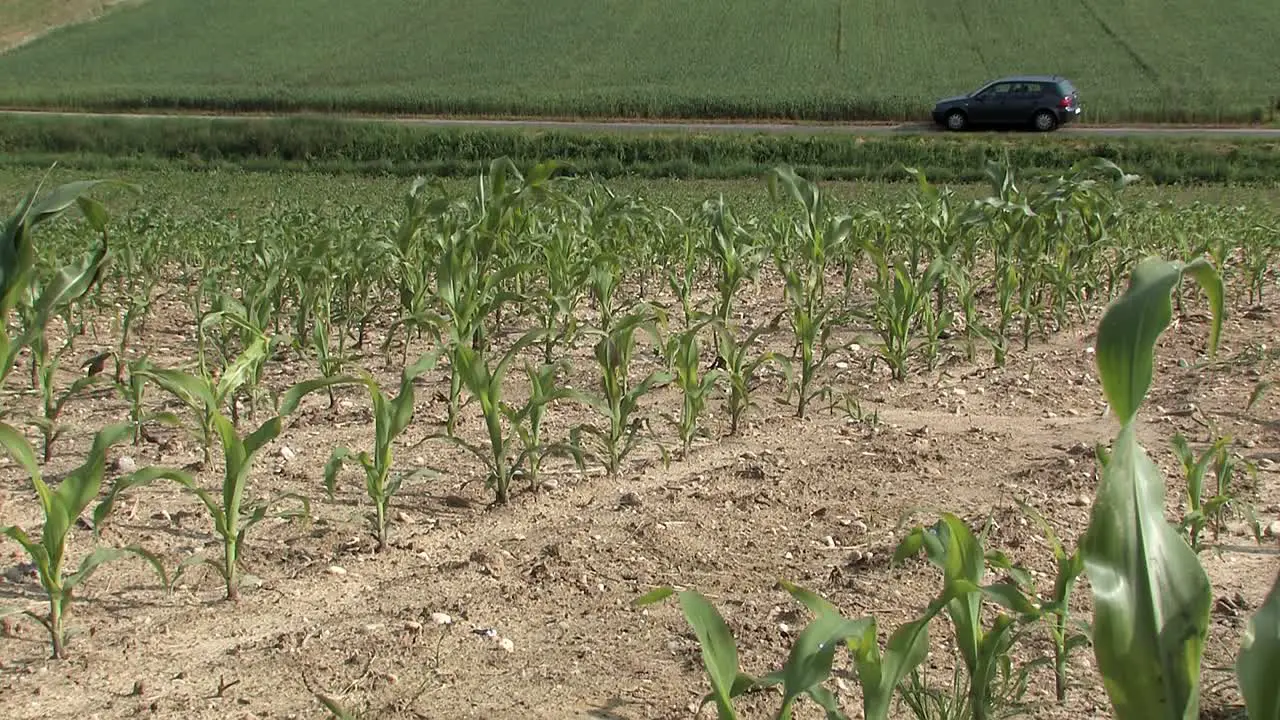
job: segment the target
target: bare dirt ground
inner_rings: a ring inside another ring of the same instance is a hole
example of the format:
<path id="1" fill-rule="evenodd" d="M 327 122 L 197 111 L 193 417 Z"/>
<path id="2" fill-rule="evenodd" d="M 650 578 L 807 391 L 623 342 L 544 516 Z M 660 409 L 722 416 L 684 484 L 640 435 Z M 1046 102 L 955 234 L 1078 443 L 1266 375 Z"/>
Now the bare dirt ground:
<path id="1" fill-rule="evenodd" d="M 920 559 L 890 568 L 892 549 L 913 523 L 934 521 L 930 511 L 953 511 L 975 526 L 993 519 L 990 544 L 1037 571 L 1044 591 L 1051 589 L 1054 562 L 1046 543 L 1018 512 L 1016 498 L 1037 507 L 1072 547 L 1085 526 L 1095 485 L 1093 443 L 1109 441 L 1117 426 L 1105 410 L 1089 349 L 1100 308 L 1089 321 L 1013 353 L 1005 369 L 958 359 L 894 384 L 881 364 L 867 371 L 871 351 L 848 332 L 819 382 L 857 398 L 878 423 L 815 406 L 803 421 L 781 399 L 781 380 L 772 377 L 739 437 L 729 438 L 720 400 L 708 405 L 709 439 L 665 468 L 653 444 L 642 445 L 617 478 L 551 466 L 541 493 L 517 493 L 508 507 L 490 509 L 479 462 L 440 441 L 411 445 L 439 428 L 448 380 L 437 370 L 420 385 L 415 420 L 397 448 L 397 468 L 438 467 L 444 476 L 408 485 L 394 503 L 391 548 L 375 555 L 367 526 L 362 474 L 348 466 L 332 502 L 322 491 L 323 467 L 333 446 L 367 447 L 372 434 L 367 395 L 345 388 L 331 411 L 324 395 L 312 396 L 257 459 L 249 493 L 256 498 L 290 490 L 312 497 L 310 521 L 267 521 L 249 531 L 245 563 L 262 582 L 229 604 L 214 571 L 194 568 L 169 595 L 140 561 L 108 564 L 86 584 L 72 610 L 69 660 L 49 661 L 46 633 L 30 620 L 11 623 L 0 641 L 0 716 L 13 720 L 68 718 L 309 718 L 325 716 L 311 690 L 325 692 L 365 718 L 686 718 L 706 688 L 696 642 L 673 601 L 641 611 L 630 602 L 656 585 L 673 584 L 700 590 L 715 602 L 737 637 L 743 669 L 759 675 L 780 666 L 805 615 L 776 582 L 786 578 L 821 593 L 851 616 L 875 615 L 883 635 L 919 614 L 941 583 L 940 573 Z M 1169 478 L 1168 516 L 1180 518 L 1185 504 L 1168 438 L 1180 430 L 1199 449 L 1217 432 L 1234 436 L 1238 453 L 1259 465 L 1256 482 L 1241 475 L 1241 494 L 1257 506 L 1264 526 L 1280 517 L 1280 392 L 1243 411 L 1257 378 L 1249 354 L 1279 338 L 1276 300 L 1259 309 L 1231 307 L 1217 364 L 1201 366 L 1208 326 L 1202 299 L 1195 299 L 1161 341 L 1155 384 L 1144 409 L 1141 438 Z M 1216 603 L 1204 677 L 1206 712 L 1218 718 L 1237 702 L 1230 672 L 1244 619 L 1259 605 L 1280 563 L 1275 537 L 1259 546 L 1238 518 L 1202 559 L 1214 584 Z M 210 519 L 190 496 L 162 483 L 132 493 L 102 533 L 106 544 L 138 542 L 161 554 L 170 570 L 196 550 L 217 553 Z M 1108 718 L 1110 709 L 1086 650 L 1072 659 L 1070 700 L 1055 707 L 1051 675 L 1033 675 L 1027 717 Z M 55 478 L 78 463 L 94 430 L 126 417 L 122 402 L 107 397 L 69 403 L 67 432 L 46 472 Z M 135 344 L 164 365 L 195 358 L 192 324 L 180 303 L 167 301 Z M 110 457 L 180 468 L 199 459 L 199 446 L 188 431 L 157 429 L 140 446 L 117 445 Z M 0 469 L 0 523 L 39 529 L 29 481 L 8 460 Z M 26 560 L 15 543 L 0 543 L 0 603 L 40 609 L 39 587 L 17 565 Z M 933 626 L 932 681 L 949 682 L 950 626 L 940 617 Z M 668 388 L 645 400 L 645 412 L 671 447 L 675 436 L 658 412 L 679 412 L 677 391 Z M 770 283 L 743 293 L 745 317 L 766 318 L 780 294 Z M 291 360 L 268 365 L 276 389 L 315 374 L 313 367 Z M 576 405 L 553 409 L 546 432 L 555 439 L 587 416 Z M 850 717 L 861 717 L 855 685 L 841 657 L 836 686 Z M 571 385 L 593 388 L 588 349 L 577 349 Z M 374 353 L 362 361 L 391 391 L 399 374 Z M 1043 633 L 1035 631 L 1016 653 L 1021 661 L 1047 652 Z M 461 431 L 476 441 L 483 436 L 477 408 L 467 407 Z M 101 339 L 81 338 L 74 361 L 108 344 L 105 321 Z M 35 399 L 12 396 L 10 422 L 29 416 Z M 743 717 L 771 717 L 762 698 L 743 702 Z M 85 553 L 92 533 L 74 530 L 73 561 Z M 216 451 L 214 466 L 198 476 L 215 488 L 222 473 Z M 1088 581 L 1082 578 L 1074 605 L 1088 612 Z M 656 368 L 657 358 L 640 351 L 636 371 Z M 455 622 L 446 629 L 433 623 L 431 613 L 448 613 Z M 25 388 L 26 365 L 15 370 L 11 387 Z M 810 704 L 796 717 L 820 717 Z"/>
<path id="2" fill-rule="evenodd" d="M 95 19 L 119 4 L 140 2 L 144 0 L 5 0 L 0 10 L 0 54 L 27 43 L 56 28 Z"/>

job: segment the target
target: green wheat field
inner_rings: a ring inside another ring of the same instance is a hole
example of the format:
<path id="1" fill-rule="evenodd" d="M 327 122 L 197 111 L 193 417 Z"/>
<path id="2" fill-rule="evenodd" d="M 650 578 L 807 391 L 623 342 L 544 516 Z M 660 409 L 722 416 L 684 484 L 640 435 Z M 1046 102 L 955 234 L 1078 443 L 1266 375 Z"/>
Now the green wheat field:
<path id="1" fill-rule="evenodd" d="M 1280 3 L 1251 0 L 1080 0 L 1060 4 L 1018 0 L 827 0 L 575 1 L 455 0 L 307 0 L 304 6 L 282 0 L 148 0 L 125 4 L 98 20 L 55 31 L 0 56 L 0 105 L 99 109 L 188 108 L 223 111 L 326 111 L 553 116 L 790 118 L 839 121 L 924 119 L 935 99 L 973 89 L 988 78 L 1021 71 L 1069 76 L 1080 88 L 1088 121 L 1272 121 L 1280 92 L 1280 54 L 1274 50 Z"/>

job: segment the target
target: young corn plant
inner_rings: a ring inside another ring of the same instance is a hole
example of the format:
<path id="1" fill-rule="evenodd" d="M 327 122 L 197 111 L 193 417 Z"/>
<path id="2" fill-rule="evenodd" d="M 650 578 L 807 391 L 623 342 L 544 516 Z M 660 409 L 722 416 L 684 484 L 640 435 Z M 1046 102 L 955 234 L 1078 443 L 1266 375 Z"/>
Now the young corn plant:
<path id="1" fill-rule="evenodd" d="M 949 314 L 938 317 L 931 302 L 931 294 L 947 270 L 944 258 L 935 258 L 919 277 L 913 278 L 911 269 L 901 261 L 895 261 L 891 266 L 882 252 L 868 246 L 867 251 L 875 260 L 877 271 L 876 279 L 870 282 L 874 297 L 871 314 L 882 343 L 878 350 L 888 365 L 895 380 L 905 380 L 909 369 L 908 364 L 916 349 L 912 343 L 919 330 L 924 330 L 923 346 L 931 360 L 937 356 L 938 333 L 949 323 Z"/>
<path id="2" fill-rule="evenodd" d="M 682 444 L 682 456 L 687 458 L 694 439 L 702 430 L 699 425 L 699 419 L 718 382 L 727 375 L 722 369 L 713 369 L 705 373 L 700 373 L 700 345 L 698 337 L 705 327 L 716 319 L 707 316 L 681 332 L 672 334 L 668 339 L 665 348 L 665 354 L 675 385 L 680 389 L 682 397 L 682 409 L 678 419 L 667 416 L 670 421 L 677 426 L 679 438 Z"/>
<path id="3" fill-rule="evenodd" d="M 485 464 L 487 471 L 486 485 L 494 492 L 497 506 L 509 502 L 510 483 L 525 462 L 542 451 L 533 441 L 540 431 L 541 409 L 547 403 L 568 395 L 553 391 L 539 393 L 535 390 L 523 408 L 512 407 L 503 401 L 505 377 L 519 352 L 542 338 L 544 330 L 536 329 L 525 334 L 491 367 L 483 352 L 466 347 L 460 348 L 456 354 L 465 388 L 480 405 L 487 433 L 487 446 L 481 446 L 452 435 L 434 436 L 452 442 L 475 455 Z M 518 447 L 520 451 L 513 461 L 510 456 Z M 529 423 L 522 433 L 517 427 L 524 423 Z"/>
<path id="4" fill-rule="evenodd" d="M 521 457 L 527 465 L 525 472 L 530 491 L 536 491 L 540 486 L 540 475 L 543 458 L 553 454 L 576 456 L 576 449 L 566 443 L 548 443 L 543 439 L 542 424 L 547 407 L 553 402 L 573 397 L 569 390 L 557 385 L 557 374 L 570 368 L 567 362 L 545 363 L 539 366 L 526 363 L 525 370 L 530 386 L 530 396 L 525 404 L 520 408 L 503 407 L 509 423 L 515 429 L 522 447 Z"/>
<path id="5" fill-rule="evenodd" d="M 107 213 L 102 204 L 86 195 L 89 191 L 110 181 L 79 181 L 59 186 L 41 196 L 39 186 L 21 201 L 14 213 L 5 220 L 0 237 L 0 385 L 6 380 L 22 350 L 29 347 L 36 354 L 45 347 L 45 328 L 52 317 L 77 299 L 86 295 L 97 282 L 108 259 Z M 77 205 L 91 227 L 103 240 L 88 256 L 62 267 L 43 287 L 35 288 L 36 251 L 32 235 L 35 228 L 63 215 L 73 205 Z M 35 298 L 24 308 L 22 330 L 15 336 L 11 336 L 8 323 L 11 314 L 27 299 Z M 38 363 L 33 363 L 33 385 L 37 384 Z"/>
<path id="6" fill-rule="evenodd" d="M 985 720 L 994 717 L 998 706 L 1019 701 L 1028 667 L 1015 674 L 1012 668 L 1010 652 L 1019 632 L 1019 618 L 1034 617 L 1036 609 L 1015 583 L 982 584 L 986 569 L 986 555 L 980 541 L 963 521 L 948 512 L 932 528 L 917 527 L 901 542 L 894 555 L 895 564 L 918 553 L 922 546 L 929 561 L 944 571 L 943 595 L 948 598 L 945 608 L 954 629 L 955 642 L 968 677 L 966 696 L 968 711 L 973 720 Z M 990 599 L 1014 612 L 1017 616 L 996 612 L 989 629 L 982 626 L 984 599 Z"/>
<path id="7" fill-rule="evenodd" d="M 1148 258 L 1135 267 L 1127 290 L 1108 307 L 1098 327 L 1095 362 L 1106 399 L 1121 425 L 1101 474 L 1089 524 L 1081 544 L 1085 573 L 1090 581 L 1094 604 L 1093 635 L 1094 655 L 1117 720 L 1182 720 L 1199 717 L 1201 662 L 1210 619 L 1212 588 L 1194 550 L 1164 518 L 1164 478 L 1137 440 L 1137 414 L 1152 382 L 1155 344 L 1172 320 L 1171 293 L 1187 275 L 1198 281 L 1208 296 L 1212 317 L 1208 349 L 1211 355 L 1217 350 L 1223 315 L 1223 284 L 1213 265 L 1202 259 L 1186 264 Z"/>
<path id="8" fill-rule="evenodd" d="M 1183 468 L 1187 490 L 1188 510 L 1182 521 L 1182 526 L 1188 534 L 1188 542 L 1194 551 L 1199 552 L 1202 548 L 1200 538 L 1211 517 L 1218 516 L 1221 506 L 1231 499 L 1227 495 L 1221 499 L 1215 498 L 1206 508 L 1203 495 L 1205 475 L 1211 464 L 1216 462 L 1221 469 L 1228 460 L 1227 447 L 1231 438 L 1222 437 L 1215 441 L 1198 459 L 1182 434 L 1176 434 L 1171 441 L 1171 445 Z M 1226 473 L 1230 475 L 1229 465 Z"/>
<path id="9" fill-rule="evenodd" d="M 105 515 L 125 492 L 148 484 L 158 479 L 169 479 L 197 497 L 205 506 L 222 546 L 222 559 L 207 558 L 199 553 L 182 561 L 174 579 L 175 583 L 187 568 L 197 564 L 207 564 L 215 568 L 224 582 L 227 601 L 238 601 L 243 580 L 241 569 L 248 530 L 266 518 L 273 507 L 287 500 L 295 501 L 301 509 L 286 510 L 276 516 L 285 518 L 310 516 L 310 504 L 308 498 L 295 493 L 282 493 L 264 501 L 246 501 L 248 482 L 254 459 L 264 446 L 278 437 L 283 428 L 283 418 L 292 413 L 307 394 L 344 381 L 344 378 L 322 378 L 300 382 L 284 393 L 278 413 L 247 435 L 241 435 L 232 422 L 217 406 L 215 387 L 205 378 L 179 371 L 151 370 L 150 376 L 175 394 L 200 402 L 221 445 L 224 462 L 224 471 L 220 497 L 204 489 L 189 474 L 179 473 L 162 476 L 132 476 L 116 481 L 100 509 Z"/>
<path id="10" fill-rule="evenodd" d="M 31 558 L 49 602 L 48 615 L 26 612 L 45 627 L 50 636 L 53 659 L 66 658 L 67 620 L 75 591 L 103 564 L 131 554 L 150 563 L 168 588 L 167 574 L 155 555 L 137 546 L 119 548 L 97 547 L 84 557 L 75 572 L 68 574 L 65 566 L 72 531 L 77 520 L 98 495 L 102 482 L 108 449 L 128 436 L 130 429 L 127 424 L 108 426 L 95 435 L 92 446 L 83 463 L 72 471 L 55 487 L 50 487 L 43 479 L 33 451 L 24 438 L 7 425 L 0 424 L 0 443 L 28 474 L 40 501 L 44 522 L 39 540 L 33 540 L 22 528 L 15 526 L 0 527 L 0 533 L 18 542 Z M 137 482 L 156 477 L 177 476 L 177 472 L 147 466 L 126 477 L 125 482 Z M 109 503 L 103 502 L 93 512 L 95 535 L 109 508 Z M 14 612 L 0 610 L 0 616 Z"/>
<path id="11" fill-rule="evenodd" d="M 578 329 L 576 311 L 584 296 L 591 270 L 593 248 L 582 241 L 581 237 L 562 228 L 554 228 L 541 246 L 546 272 L 546 285 L 542 292 L 538 306 L 540 325 L 548 332 L 542 341 L 544 363 L 553 363 L 557 348 L 573 342 Z"/>
<path id="12" fill-rule="evenodd" d="M 73 351 L 75 335 L 84 329 L 84 321 L 76 322 L 71 321 L 71 312 L 63 313 L 64 326 L 67 331 L 67 339 L 57 351 L 51 353 L 46 342 L 42 339 L 31 345 L 33 368 L 36 372 L 36 388 L 40 396 L 42 415 L 28 420 L 28 424 L 34 426 L 40 431 L 43 440 L 42 461 L 48 463 L 51 459 L 54 442 L 62 435 L 64 428 L 59 420 L 62 412 L 69 401 L 87 392 L 91 387 L 107 380 L 107 375 L 93 372 L 75 379 L 69 387 L 59 392 L 57 385 L 57 373 L 66 354 Z"/>
<path id="13" fill-rule="evenodd" d="M 841 718 L 837 698 L 824 684 L 830 675 L 836 651 L 839 645 L 851 639 L 864 637 L 871 624 L 867 619 L 850 620 L 833 611 L 822 612 L 798 634 L 783 668 L 760 678 L 753 677 L 740 670 L 736 642 L 724 619 L 706 597 L 693 590 L 677 591 L 670 587 L 660 587 L 633 601 L 636 606 L 652 605 L 676 595 L 686 620 L 698 638 L 704 666 L 713 690 L 703 698 L 701 705 L 715 703 L 719 720 L 736 720 L 738 716 L 732 699 L 746 693 L 781 686 L 782 695 L 775 718 L 779 720 L 791 720 L 800 701 L 806 697 L 825 711 L 828 717 Z"/>
<path id="14" fill-rule="evenodd" d="M 584 433 L 596 441 L 597 450 L 586 454 L 602 458 L 609 476 L 616 476 L 623 460 L 636 446 L 645 420 L 636 416 L 641 399 L 655 389 L 671 381 L 673 377 L 669 372 L 654 370 L 633 386 L 630 380 L 630 369 L 634 351 L 636 333 L 644 329 L 660 346 L 658 324 L 665 321 L 665 315 L 659 310 L 642 307 L 617 319 L 609 331 L 593 331 L 601 337 L 594 346 L 594 355 L 600 375 L 600 396 L 570 390 L 570 397 L 596 411 L 608 424 L 602 429 L 589 424 L 579 425 L 571 430 L 570 445 L 582 451 Z"/>
<path id="15" fill-rule="evenodd" d="M 387 398 L 373 376 L 366 372 L 359 377 L 335 377 L 329 387 L 341 384 L 362 384 L 367 388 L 373 408 L 374 424 L 374 445 L 372 453 L 362 451 L 357 454 L 344 447 L 335 448 L 324 468 L 325 490 L 331 499 L 334 495 L 337 480 L 344 462 L 355 459 L 364 469 L 366 492 L 375 507 L 371 523 L 377 543 L 377 552 L 383 551 L 387 547 L 390 503 L 406 479 L 411 480 L 426 472 L 421 470 L 408 476 L 393 473 L 393 446 L 397 438 L 409 425 L 413 417 L 415 397 L 414 381 L 437 364 L 438 354 L 433 352 L 424 355 L 402 371 L 399 392 L 395 397 Z"/>
<path id="16" fill-rule="evenodd" d="M 714 315 L 722 326 L 729 326 L 734 299 L 744 283 L 756 278 L 765 254 L 750 232 L 743 227 L 721 196 L 715 200 L 705 202 L 701 211 L 709 221 L 711 227 L 710 242 L 705 251 L 716 274 L 716 286 L 718 297 Z"/>
<path id="17" fill-rule="evenodd" d="M 895 694 L 906 678 L 922 664 L 929 654 L 929 625 L 937 614 L 943 610 L 948 598 L 944 595 L 931 601 L 923 615 L 900 626 L 891 634 L 882 653 L 879 641 L 876 621 L 873 617 L 865 618 L 862 632 L 848 637 L 845 641 L 856 668 L 862 695 L 864 720 L 888 720 Z M 783 580 L 780 585 L 817 616 L 841 615 L 836 607 L 816 593 Z"/>
<path id="18" fill-rule="evenodd" d="M 1034 582 L 1029 573 L 1012 563 L 1001 553 L 988 553 L 988 559 L 993 566 L 1005 570 L 1018 585 L 1036 609 L 1034 615 L 1045 622 L 1054 652 L 1051 662 L 1054 673 L 1056 698 L 1060 704 L 1066 700 L 1068 685 L 1067 671 L 1070 654 L 1077 649 L 1089 645 L 1088 624 L 1079 622 L 1073 624 L 1070 612 L 1070 598 L 1076 583 L 1084 569 L 1082 556 L 1079 547 L 1069 554 L 1047 520 L 1032 507 L 1019 501 L 1019 505 L 1039 526 L 1050 544 L 1057 568 L 1052 594 L 1045 597 L 1037 597 Z M 1047 662 L 1036 660 L 1028 665 L 1028 669 Z"/>
<path id="19" fill-rule="evenodd" d="M 780 188 L 802 208 L 802 217 L 789 232 L 799 238 L 799 258 L 788 258 L 783 250 L 789 238 L 776 238 L 775 262 L 785 279 L 784 297 L 799 359 L 795 387 L 798 392 L 797 417 L 803 418 L 809 401 L 823 392 L 810 389 L 814 378 L 832 352 L 827 342 L 832 329 L 832 320 L 835 303 L 825 298 L 826 270 L 829 260 L 842 249 L 852 232 L 852 218 L 848 216 L 829 216 L 826 199 L 817 186 L 786 168 L 774 169 L 769 178 L 770 195 L 776 198 Z"/>
<path id="20" fill-rule="evenodd" d="M 729 435 L 737 436 L 744 414 L 754 406 L 753 394 L 760 384 L 757 374 L 761 368 L 770 363 L 778 364 L 788 384 L 791 380 L 791 365 L 789 359 L 768 350 L 751 358 L 750 352 L 758 337 L 763 333 L 775 328 L 778 318 L 772 324 L 758 326 L 740 344 L 731 328 L 717 322 L 714 327 L 718 340 L 719 355 L 722 360 L 722 371 L 729 387 L 726 406 L 730 421 Z"/>

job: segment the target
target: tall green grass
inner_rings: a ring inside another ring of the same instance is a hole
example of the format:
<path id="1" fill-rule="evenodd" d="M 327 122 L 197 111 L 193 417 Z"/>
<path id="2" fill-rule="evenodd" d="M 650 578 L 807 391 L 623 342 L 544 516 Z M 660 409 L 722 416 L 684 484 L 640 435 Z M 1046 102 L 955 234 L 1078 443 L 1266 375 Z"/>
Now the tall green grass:
<path id="1" fill-rule="evenodd" d="M 488 158 L 508 156 L 524 167 L 549 158 L 563 163 L 568 173 L 615 177 L 730 178 L 757 177 L 778 164 L 794 165 L 815 177 L 836 180 L 906 179 L 905 167 L 924 169 L 932 179 L 951 181 L 980 181 L 985 160 L 1008 153 L 1015 163 L 1029 172 L 1065 167 L 1085 157 L 1101 155 L 1159 184 L 1223 182 L 1265 184 L 1280 182 L 1280 163 L 1276 162 L 1278 142 L 1263 139 L 1111 138 L 1105 140 L 1016 135 L 890 135 L 857 137 L 828 134 L 758 134 L 658 132 L 615 134 L 570 130 L 555 132 L 427 127 L 368 121 L 169 118 L 133 119 L 87 116 L 83 117 L 13 117 L 0 124 L 0 154 L 9 164 L 46 165 L 54 160 L 86 169 L 163 167 L 174 163 L 191 168 L 241 167 L 258 170 L 299 169 L 401 175 L 473 175 L 487 166 Z"/>
<path id="2" fill-rule="evenodd" d="M 1081 87 L 1088 120 L 1240 121 L 1272 119 L 1280 89 L 1280 54 L 1274 52 L 1274 30 L 1280 27 L 1280 4 L 1253 0 L 1144 0 L 1043 3 L 988 0 L 942 3 L 933 0 L 702 0 L 693 3 L 670 0 L 543 0 L 439 0 L 308 0 L 304 5 L 283 0 L 161 0 L 116 10 L 100 21 L 66 28 L 0 58 L 0 104 L 97 108 L 195 108 L 226 111 L 334 111 L 561 116 L 767 117 L 850 121 L 922 119 L 937 98 L 970 90 L 993 76 L 1023 72 L 1061 73 Z"/>

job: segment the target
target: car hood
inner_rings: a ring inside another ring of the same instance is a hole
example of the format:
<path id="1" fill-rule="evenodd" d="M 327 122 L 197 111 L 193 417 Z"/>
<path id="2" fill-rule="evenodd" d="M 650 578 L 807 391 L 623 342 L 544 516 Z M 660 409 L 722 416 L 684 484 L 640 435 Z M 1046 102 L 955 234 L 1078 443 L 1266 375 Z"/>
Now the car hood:
<path id="1" fill-rule="evenodd" d="M 942 106 L 940 105 L 959 104 L 965 102 L 969 99 L 969 96 L 965 95 L 946 98 L 938 101 L 937 105 Z"/>

